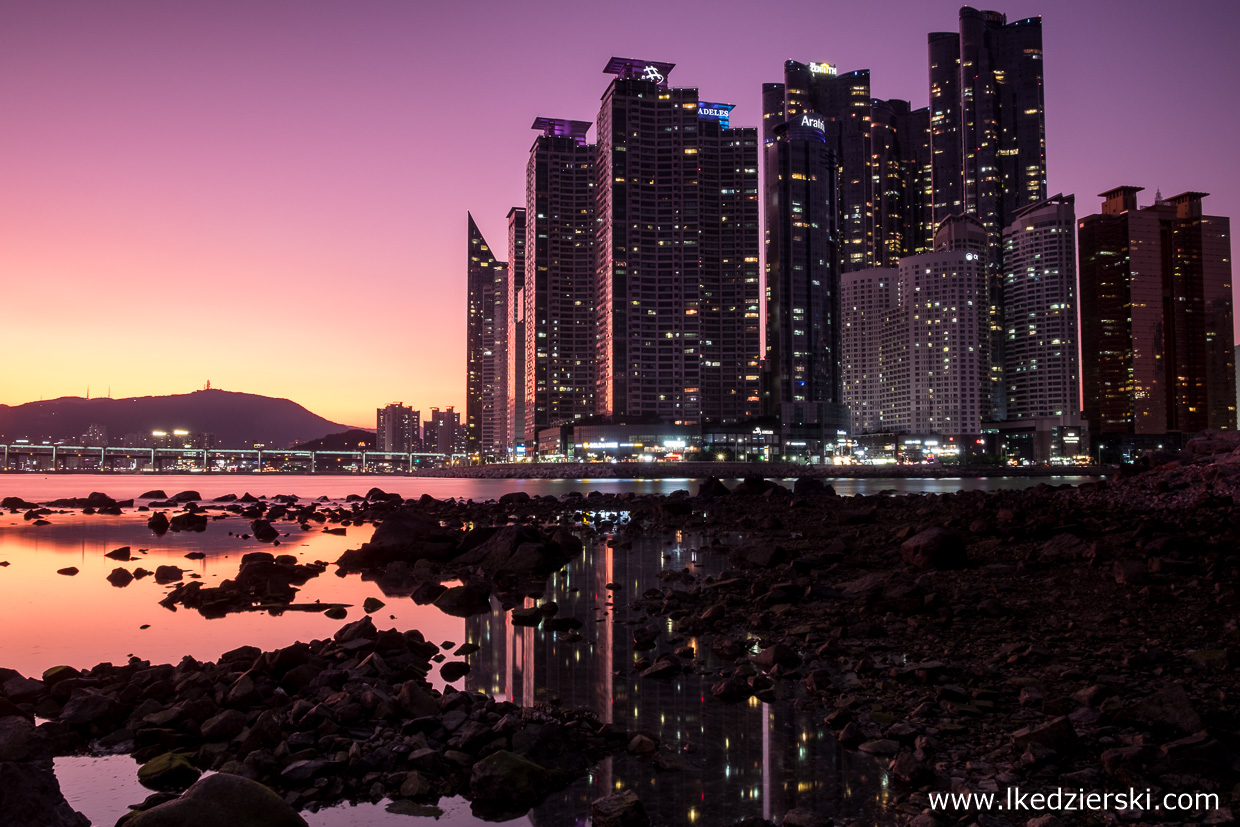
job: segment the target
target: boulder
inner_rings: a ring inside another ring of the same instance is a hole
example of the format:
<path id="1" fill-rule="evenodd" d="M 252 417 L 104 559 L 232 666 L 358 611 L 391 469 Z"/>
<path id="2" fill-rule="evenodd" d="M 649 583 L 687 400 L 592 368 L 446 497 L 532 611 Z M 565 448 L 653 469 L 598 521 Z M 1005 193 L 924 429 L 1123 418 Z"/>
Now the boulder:
<path id="1" fill-rule="evenodd" d="M 133 574 L 123 567 L 117 567 L 105 578 L 115 587 L 121 588 L 130 584 L 134 578 Z"/>
<path id="2" fill-rule="evenodd" d="M 597 827 L 648 827 L 650 821 L 641 802 L 633 790 L 625 790 L 598 799 L 592 802 L 591 807 L 592 826 Z"/>
<path id="3" fill-rule="evenodd" d="M 157 567 L 155 574 L 155 582 L 159 584 L 168 584 L 182 580 L 183 576 L 183 570 L 176 566 L 166 566 L 162 565 Z"/>
<path id="4" fill-rule="evenodd" d="M 486 802 L 523 809 L 534 806 L 544 800 L 549 793 L 563 786 L 566 780 L 564 774 L 547 769 L 509 750 L 500 750 L 485 757 L 473 765 L 470 778 L 471 799 L 477 802 Z"/>
<path id="5" fill-rule="evenodd" d="M 257 519 L 252 521 L 251 528 L 255 538 L 262 542 L 271 542 L 275 540 L 279 537 L 279 531 L 271 525 L 269 521 L 265 519 Z"/>
<path id="6" fill-rule="evenodd" d="M 1170 684 L 1152 695 L 1134 704 L 1125 711 L 1125 717 L 1143 725 L 1165 732 L 1177 732 L 1185 734 L 1192 734 L 1202 729 L 1204 725 L 1182 685 L 1178 684 Z"/>
<path id="7" fill-rule="evenodd" d="M 167 516 L 164 512 L 160 511 L 153 514 L 147 521 L 148 528 L 156 534 L 161 536 L 169 530 L 170 522 Z"/>
<path id="8" fill-rule="evenodd" d="M 307 822 L 275 792 L 261 784 L 237 775 L 219 773 L 199 779 L 180 797 L 135 814 L 122 822 L 125 827 L 307 827 Z"/>
<path id="9" fill-rule="evenodd" d="M 31 720 L 20 716 L 0 717 L 0 762 L 21 761 L 33 757 L 36 744 L 35 726 Z"/>
<path id="10" fill-rule="evenodd" d="M 468 617 L 489 612 L 491 608 L 489 589 L 483 584 L 475 583 L 469 583 L 460 586 L 448 588 L 434 600 L 434 605 L 445 613 L 457 617 Z"/>
<path id="11" fill-rule="evenodd" d="M 966 568 L 968 561 L 967 552 L 964 542 L 959 536 L 940 527 L 932 527 L 921 532 L 902 543 L 900 548 L 903 561 L 907 564 L 919 569 L 954 570 Z"/>
<path id="12" fill-rule="evenodd" d="M 61 722 L 70 726 L 83 726 L 108 721 L 121 713 L 121 706 L 113 699 L 105 695 L 85 690 L 77 690 L 63 707 L 59 718 Z"/>
<path id="13" fill-rule="evenodd" d="M 191 786 L 201 776 L 201 771 L 192 764 L 185 754 L 168 752 L 152 758 L 138 769 L 138 779 L 141 784 L 152 789 L 178 791 Z"/>
<path id="14" fill-rule="evenodd" d="M 697 496 L 702 499 L 713 499 L 729 495 L 732 492 L 717 477 L 709 477 L 702 480 L 698 489 Z"/>
<path id="15" fill-rule="evenodd" d="M 64 798 L 55 775 L 50 769 L 34 764 L 22 762 L 0 762 L 0 809 L 5 827 L 90 827 L 90 821 L 72 808 Z"/>

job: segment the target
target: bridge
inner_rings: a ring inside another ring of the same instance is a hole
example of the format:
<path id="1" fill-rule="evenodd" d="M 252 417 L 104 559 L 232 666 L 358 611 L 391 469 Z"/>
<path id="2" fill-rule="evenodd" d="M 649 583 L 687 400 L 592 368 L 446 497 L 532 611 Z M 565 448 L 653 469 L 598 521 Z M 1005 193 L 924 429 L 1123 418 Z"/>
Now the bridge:
<path id="1" fill-rule="evenodd" d="M 145 448 L 21 443 L 2 444 L 3 455 L 0 461 L 0 471 L 27 471 L 50 472 L 62 471 L 229 472 L 237 473 L 276 472 L 316 474 L 367 473 L 407 473 L 419 468 L 465 460 L 464 455 L 448 456 L 439 453 L 350 450 L 337 451 L 264 448 Z"/>

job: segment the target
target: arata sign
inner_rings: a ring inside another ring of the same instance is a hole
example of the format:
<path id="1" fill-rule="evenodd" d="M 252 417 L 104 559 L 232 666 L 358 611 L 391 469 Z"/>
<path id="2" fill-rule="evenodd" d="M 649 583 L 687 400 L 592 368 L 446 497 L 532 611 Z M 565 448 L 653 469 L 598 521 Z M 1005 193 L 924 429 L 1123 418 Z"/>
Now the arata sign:
<path id="1" fill-rule="evenodd" d="M 803 114 L 799 122 L 800 126 L 813 128 L 821 131 L 825 131 L 825 123 L 823 118 L 813 115 Z"/>
<path id="2" fill-rule="evenodd" d="M 816 63 L 812 62 L 808 64 L 811 74 L 829 75 L 834 76 L 836 73 L 836 66 L 828 63 Z"/>

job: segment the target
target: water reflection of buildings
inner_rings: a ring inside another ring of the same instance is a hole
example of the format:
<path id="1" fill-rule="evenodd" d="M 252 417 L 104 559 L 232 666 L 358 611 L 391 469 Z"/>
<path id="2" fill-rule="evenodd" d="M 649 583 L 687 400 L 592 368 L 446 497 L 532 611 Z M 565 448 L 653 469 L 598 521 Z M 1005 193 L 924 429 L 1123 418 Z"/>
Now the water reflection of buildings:
<path id="1" fill-rule="evenodd" d="M 669 681 L 642 678 L 633 666 L 632 629 L 651 623 L 671 623 L 628 610 L 627 604 L 657 582 L 659 570 L 694 565 L 691 551 L 646 540 L 628 549 L 610 549 L 603 543 L 588 544 L 585 555 L 549 581 L 544 599 L 558 602 L 559 614 L 584 619 L 580 642 L 572 643 L 542 628 L 514 627 L 501 609 L 467 620 L 467 638 L 482 648 L 473 658 L 468 688 L 527 705 L 546 701 L 593 711 L 604 722 L 652 735 L 675 752 L 659 751 L 666 771 L 651 761 L 622 754 L 594 766 L 589 780 L 570 787 L 531 812 L 535 824 L 584 823 L 592 800 L 620 789 L 634 790 L 656 823 L 694 825 L 729 824 L 751 815 L 776 820 L 797 805 L 835 816 L 871 813 L 882 794 L 880 774 L 874 764 L 841 754 L 830 731 L 823 728 L 820 715 L 794 709 L 792 702 L 723 704 L 710 694 L 715 675 L 685 674 Z M 677 646 L 690 645 L 704 658 L 710 643 L 689 638 L 672 645 L 663 634 L 658 648 L 642 654 L 652 658 Z M 613 612 L 607 583 L 620 585 Z M 527 597 L 528 607 L 542 602 Z"/>

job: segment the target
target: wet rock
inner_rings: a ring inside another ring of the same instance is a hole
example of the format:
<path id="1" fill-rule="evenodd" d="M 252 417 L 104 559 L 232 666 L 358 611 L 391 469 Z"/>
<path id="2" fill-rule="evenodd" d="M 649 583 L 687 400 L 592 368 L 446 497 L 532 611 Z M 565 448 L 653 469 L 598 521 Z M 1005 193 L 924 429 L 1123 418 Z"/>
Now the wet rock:
<path id="1" fill-rule="evenodd" d="M 306 827 L 306 821 L 278 795 L 266 786 L 235 774 L 218 773 L 201 778 L 178 798 L 133 815 L 123 822 L 124 827 Z"/>
<path id="2" fill-rule="evenodd" d="M 153 514 L 147 521 L 148 528 L 156 534 L 161 536 L 169 530 L 170 522 L 167 516 L 164 512 L 160 511 Z"/>
<path id="3" fill-rule="evenodd" d="M 1150 696 L 1130 706 L 1125 712 L 1126 717 L 1136 722 L 1164 732 L 1195 733 L 1203 728 L 1203 723 L 1182 684 L 1169 684 Z"/>
<path id="4" fill-rule="evenodd" d="M 167 791 L 180 791 L 189 787 L 201 776 L 201 771 L 192 764 L 185 754 L 168 752 L 159 755 L 149 760 L 139 768 L 137 773 L 139 782 L 148 788 Z"/>
<path id="5" fill-rule="evenodd" d="M 801 664 L 802 660 L 798 652 L 790 646 L 781 643 L 765 648 L 749 659 L 752 663 L 765 671 L 770 671 L 777 665 L 784 668 L 795 668 Z"/>
<path id="6" fill-rule="evenodd" d="M 627 749 L 630 754 L 642 756 L 643 755 L 650 755 L 654 753 L 658 750 L 658 741 L 651 737 L 644 734 L 639 733 L 632 738 L 629 743 Z"/>
<path id="7" fill-rule="evenodd" d="M 22 762 L 0 762 L 0 810 L 6 827 L 90 827 L 90 821 L 72 808 L 64 798 L 55 775 L 50 769 L 37 764 Z"/>
<path id="8" fill-rule="evenodd" d="M 440 675 L 443 680 L 448 683 L 453 683 L 460 679 L 470 672 L 470 668 L 469 664 L 463 661 L 450 661 L 441 665 L 440 670 Z"/>
<path id="9" fill-rule="evenodd" d="M 210 741 L 229 740 L 240 734 L 247 724 L 247 716 L 244 712 L 234 709 L 228 709 L 204 721 L 201 725 L 201 734 L 204 740 Z"/>
<path id="10" fill-rule="evenodd" d="M 820 813 L 804 808 L 798 807 L 790 810 L 785 814 L 781 823 L 783 827 L 831 827 L 834 823 L 833 819 Z"/>
<path id="11" fill-rule="evenodd" d="M 21 761 L 34 757 L 36 746 L 35 726 L 31 720 L 20 716 L 5 716 L 0 718 L 0 762 Z"/>
<path id="12" fill-rule="evenodd" d="M 1013 743 L 1019 748 L 1024 748 L 1032 743 L 1038 744 L 1062 753 L 1069 752 L 1077 746 L 1078 738 L 1070 720 L 1066 716 L 1062 716 L 1040 725 L 1023 728 L 1014 733 L 1012 737 Z"/>
<path id="13" fill-rule="evenodd" d="M 529 572 L 549 573 L 561 567 L 567 559 L 564 550 L 536 529 L 526 526 L 505 526 L 479 545 L 465 551 L 454 560 L 455 564 L 476 566 L 491 574 L 505 571 L 518 573 Z"/>
<path id="14" fill-rule="evenodd" d="M 75 567 L 65 567 L 57 570 L 57 574 L 68 576 L 73 576 L 79 573 L 79 569 Z"/>
<path id="15" fill-rule="evenodd" d="M 489 588 L 480 583 L 468 583 L 461 586 L 448 588 L 435 599 L 434 605 L 445 613 L 457 617 L 468 617 L 489 612 L 491 607 Z"/>
<path id="16" fill-rule="evenodd" d="M 648 827 L 650 821 L 641 802 L 633 790 L 626 790 L 594 800 L 591 805 L 591 822 L 594 827 Z"/>
<path id="17" fill-rule="evenodd" d="M 934 527 L 925 530 L 902 543 L 900 548 L 903 561 L 907 564 L 922 570 L 956 570 L 965 568 L 969 562 L 965 545 L 959 536 L 940 527 Z"/>
<path id="18" fill-rule="evenodd" d="M 173 516 L 169 523 L 169 529 L 175 533 L 190 531 L 198 533 L 202 533 L 206 530 L 208 523 L 208 518 L 205 514 L 195 513 L 180 513 Z"/>
<path id="19" fill-rule="evenodd" d="M 62 723 L 75 727 L 80 727 L 112 720 L 123 712 L 119 703 L 109 696 L 94 691 L 78 690 L 72 695 L 61 711 L 59 719 Z"/>
<path id="20" fill-rule="evenodd" d="M 262 542 L 271 542 L 279 538 L 279 532 L 267 519 L 256 519 L 251 522 L 251 530 L 255 538 Z"/>
<path id="21" fill-rule="evenodd" d="M 115 587 L 122 588 L 130 584 L 134 580 L 134 575 L 126 569 L 122 567 L 117 567 L 105 578 Z"/>
<path id="22" fill-rule="evenodd" d="M 117 561 L 126 562 L 131 560 L 131 550 L 129 546 L 125 546 L 108 552 L 103 556 Z"/>
<path id="23" fill-rule="evenodd" d="M 176 566 L 164 565 L 156 567 L 155 574 L 155 582 L 159 584 L 170 584 L 182 580 L 184 570 Z"/>
<path id="24" fill-rule="evenodd" d="M 499 804 L 522 809 L 534 806 L 544 800 L 549 793 L 561 787 L 566 780 L 563 774 L 548 769 L 508 750 L 500 750 L 485 757 L 474 764 L 471 771 L 469 785 L 472 799 L 476 802 Z"/>

